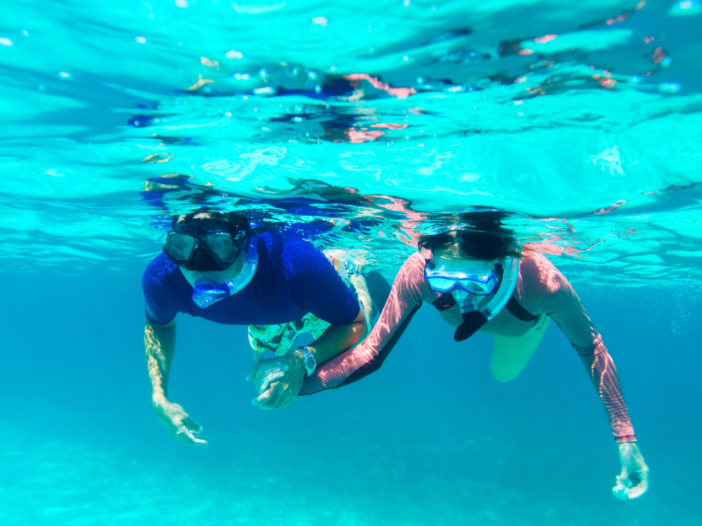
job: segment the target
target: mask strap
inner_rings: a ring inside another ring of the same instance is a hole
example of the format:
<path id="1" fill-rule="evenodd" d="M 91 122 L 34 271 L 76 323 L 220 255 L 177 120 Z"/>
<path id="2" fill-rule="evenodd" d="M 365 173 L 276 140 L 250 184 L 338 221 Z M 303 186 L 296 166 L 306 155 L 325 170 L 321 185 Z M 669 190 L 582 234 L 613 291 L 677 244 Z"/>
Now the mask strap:
<path id="1" fill-rule="evenodd" d="M 431 270 L 435 269 L 436 263 L 436 259 L 431 248 L 422 247 L 419 248 L 419 251 L 422 256 Z"/>

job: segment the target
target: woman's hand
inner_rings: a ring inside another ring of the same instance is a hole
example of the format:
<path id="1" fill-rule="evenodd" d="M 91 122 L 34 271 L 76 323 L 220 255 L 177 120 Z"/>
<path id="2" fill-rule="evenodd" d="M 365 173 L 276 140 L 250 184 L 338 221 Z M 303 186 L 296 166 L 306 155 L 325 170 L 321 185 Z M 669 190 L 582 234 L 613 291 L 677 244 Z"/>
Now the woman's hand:
<path id="1" fill-rule="evenodd" d="M 263 409 L 281 409 L 293 401 L 297 396 L 302 386 L 305 376 L 305 371 L 302 364 L 301 353 L 295 352 L 285 356 L 263 361 L 253 365 L 247 377 L 247 381 L 252 381 L 260 395 L 251 402 Z"/>
<path id="2" fill-rule="evenodd" d="M 180 405 L 171 403 L 163 397 L 154 401 L 152 407 L 158 419 L 161 421 L 171 434 L 187 445 L 206 445 L 207 441 L 197 438 L 196 435 L 202 432 L 203 428 L 193 420 L 189 416 Z"/>
<path id="3" fill-rule="evenodd" d="M 616 477 L 617 482 L 616 486 L 612 490 L 615 497 L 622 500 L 628 500 L 636 498 L 646 492 L 648 485 L 648 468 L 640 451 L 637 443 L 622 443 L 618 444 L 620 461 L 622 468 L 620 475 Z"/>

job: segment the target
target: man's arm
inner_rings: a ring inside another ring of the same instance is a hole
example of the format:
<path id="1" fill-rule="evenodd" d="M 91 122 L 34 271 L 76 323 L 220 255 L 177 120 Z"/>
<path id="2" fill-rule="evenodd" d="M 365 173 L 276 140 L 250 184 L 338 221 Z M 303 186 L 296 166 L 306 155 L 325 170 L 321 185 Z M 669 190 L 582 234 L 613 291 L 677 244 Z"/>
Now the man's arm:
<path id="1" fill-rule="evenodd" d="M 318 365 L 322 364 L 333 358 L 357 344 L 368 332 L 369 328 L 362 308 L 353 323 L 345 325 L 332 325 L 314 342 L 306 346 L 309 351 L 313 354 Z M 302 354 L 298 351 L 292 354 L 298 355 L 300 367 L 302 367 Z"/>
<path id="2" fill-rule="evenodd" d="M 370 335 L 358 346 L 332 359 L 318 368 L 315 373 L 305 380 L 301 394 L 313 394 L 320 391 L 340 387 L 354 382 L 378 370 L 401 337 L 414 315 L 419 309 L 423 301 L 433 302 L 439 295 L 431 291 L 423 278 L 424 260 L 416 255 L 409 258 L 403 265 L 396 276 L 384 308 Z"/>
<path id="3" fill-rule="evenodd" d="M 172 434 L 188 445 L 206 444 L 207 442 L 194 436 L 202 431 L 202 427 L 192 420 L 180 405 L 170 403 L 167 398 L 168 378 L 175 351 L 176 333 L 176 324 L 174 320 L 165 325 L 155 325 L 147 321 L 145 327 L 144 335 L 145 351 L 149 376 L 152 389 L 152 407 L 156 415 L 169 431 Z"/>
<path id="4" fill-rule="evenodd" d="M 175 350 L 176 332 L 176 324 L 174 320 L 165 325 L 154 325 L 147 321 L 145 326 L 144 339 L 147 364 L 152 390 L 152 403 L 155 405 L 162 400 L 167 398 L 167 391 L 168 377 L 172 363 Z"/>
<path id="5" fill-rule="evenodd" d="M 281 409 L 293 401 L 301 390 L 306 374 L 303 364 L 303 353 L 298 350 L 286 355 L 257 363 L 252 367 L 247 379 L 253 381 L 259 390 L 259 395 L 252 403 L 263 409 Z M 342 325 L 333 325 L 327 328 L 321 336 L 314 342 L 306 346 L 319 365 L 332 359 L 346 351 L 358 343 L 368 332 L 368 324 L 361 308 L 353 323 Z"/>

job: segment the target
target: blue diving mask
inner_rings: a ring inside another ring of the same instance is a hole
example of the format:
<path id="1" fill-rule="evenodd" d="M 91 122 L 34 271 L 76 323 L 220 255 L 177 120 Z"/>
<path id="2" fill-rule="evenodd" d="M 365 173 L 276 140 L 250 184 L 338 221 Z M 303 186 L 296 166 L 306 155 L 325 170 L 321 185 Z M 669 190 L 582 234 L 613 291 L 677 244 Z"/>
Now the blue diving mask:
<path id="1" fill-rule="evenodd" d="M 441 266 L 431 265 L 433 258 L 427 261 L 424 276 L 433 292 L 452 293 L 460 306 L 462 323 L 456 330 L 453 338 L 457 341 L 462 341 L 470 337 L 495 316 L 506 304 L 516 285 L 518 276 L 518 258 L 512 257 L 502 261 L 457 260 L 441 261 Z M 483 308 L 479 307 L 479 298 L 495 294 Z"/>
<path id="2" fill-rule="evenodd" d="M 221 300 L 237 293 L 244 289 L 252 280 L 257 269 L 258 260 L 257 243 L 257 236 L 252 236 L 249 241 L 243 264 L 241 270 L 232 280 L 219 284 L 209 281 L 200 281 L 195 284 L 194 291 L 192 295 L 193 302 L 200 308 L 204 309 Z"/>
<path id="3" fill-rule="evenodd" d="M 425 267 L 424 276 L 433 291 L 443 293 L 455 291 L 461 291 L 473 296 L 488 296 L 493 294 L 499 285 L 499 278 L 495 268 L 495 262 L 475 260 L 458 260 L 440 261 L 440 265 L 435 265 L 432 269 L 428 261 Z"/>

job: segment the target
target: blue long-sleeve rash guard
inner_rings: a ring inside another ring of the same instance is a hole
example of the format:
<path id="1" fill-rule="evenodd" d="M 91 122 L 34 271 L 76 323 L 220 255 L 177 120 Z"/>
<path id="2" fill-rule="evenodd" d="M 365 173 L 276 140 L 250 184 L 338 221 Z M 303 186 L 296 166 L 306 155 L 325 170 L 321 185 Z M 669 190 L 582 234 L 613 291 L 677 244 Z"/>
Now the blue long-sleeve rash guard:
<path id="1" fill-rule="evenodd" d="M 353 292 L 346 286 L 325 256 L 308 242 L 284 238 L 277 234 L 265 233 L 258 236 L 257 248 L 258 256 L 258 267 L 253 279 L 243 290 L 204 309 L 198 308 L 192 300 L 193 289 L 177 266 L 162 253 L 149 264 L 143 275 L 142 286 L 146 301 L 146 318 L 154 325 L 165 325 L 171 321 L 181 312 L 223 324 L 252 325 L 264 325 L 277 324 L 298 320 L 309 313 L 333 325 L 351 324 L 359 314 L 359 303 Z"/>

